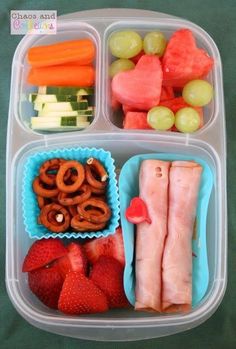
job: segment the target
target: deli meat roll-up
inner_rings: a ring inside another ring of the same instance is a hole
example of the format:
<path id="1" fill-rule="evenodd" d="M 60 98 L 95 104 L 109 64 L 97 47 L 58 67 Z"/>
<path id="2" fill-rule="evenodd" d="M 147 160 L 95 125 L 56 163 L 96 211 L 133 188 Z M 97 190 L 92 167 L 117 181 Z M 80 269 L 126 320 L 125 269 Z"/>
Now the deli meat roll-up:
<path id="1" fill-rule="evenodd" d="M 162 309 L 164 312 L 187 311 L 191 310 L 192 296 L 192 239 L 197 206 L 198 195 L 202 169 L 200 165 L 192 161 L 173 161 L 170 169 L 169 176 L 169 201 L 168 224 L 168 232 L 165 244 L 162 267 Z"/>
<path id="2" fill-rule="evenodd" d="M 135 309 L 140 310 L 161 311 L 161 294 L 162 282 L 161 278 L 162 258 L 165 240 L 167 232 L 168 198 L 168 191 L 169 175 L 170 161 L 152 160 L 144 160 L 141 165 L 139 179 L 139 195 L 142 200 L 147 203 L 149 216 L 151 220 L 151 224 L 144 222 L 137 225 L 136 250 L 136 267 Z"/>

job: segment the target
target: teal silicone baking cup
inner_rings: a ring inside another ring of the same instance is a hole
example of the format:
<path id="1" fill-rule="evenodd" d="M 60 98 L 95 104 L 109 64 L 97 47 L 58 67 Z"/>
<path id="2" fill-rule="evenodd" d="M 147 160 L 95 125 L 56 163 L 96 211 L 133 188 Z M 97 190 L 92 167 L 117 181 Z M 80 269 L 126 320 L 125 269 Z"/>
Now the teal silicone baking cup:
<path id="1" fill-rule="evenodd" d="M 22 190 L 23 217 L 26 230 L 30 238 L 42 239 L 43 238 L 85 238 L 104 237 L 114 233 L 119 224 L 119 200 L 118 189 L 115 171 L 114 160 L 111 156 L 111 153 L 102 149 L 90 148 L 64 148 L 50 151 L 38 152 L 27 158 L 24 168 Z M 107 197 L 107 202 L 111 210 L 112 214 L 107 226 L 104 230 L 93 232 L 83 232 L 70 231 L 59 233 L 54 233 L 50 231 L 42 225 L 38 224 L 37 219 L 40 213 L 40 210 L 37 203 L 37 199 L 32 187 L 33 180 L 38 175 L 40 166 L 46 161 L 53 158 L 63 158 L 69 160 L 76 160 L 84 164 L 85 164 L 87 159 L 93 157 L 100 161 L 106 169 L 108 174 Z"/>

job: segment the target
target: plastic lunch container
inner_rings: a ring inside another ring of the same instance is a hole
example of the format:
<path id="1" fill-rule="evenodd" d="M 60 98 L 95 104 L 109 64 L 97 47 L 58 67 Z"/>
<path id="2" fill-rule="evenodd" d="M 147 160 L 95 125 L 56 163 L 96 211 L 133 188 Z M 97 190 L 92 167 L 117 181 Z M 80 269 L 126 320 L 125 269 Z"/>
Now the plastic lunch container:
<path id="1" fill-rule="evenodd" d="M 185 20 L 156 12 L 124 9 L 99 10 L 74 13 L 61 17 L 58 22 L 58 31 L 57 35 L 36 36 L 26 35 L 17 48 L 13 59 L 7 145 L 7 209 L 6 240 L 6 284 L 9 296 L 17 311 L 32 325 L 50 332 L 73 337 L 93 340 L 114 341 L 137 340 L 164 336 L 190 329 L 200 324 L 212 315 L 221 302 L 226 288 L 227 233 L 226 192 L 226 159 L 224 107 L 221 60 L 215 43 L 205 31 L 196 25 Z M 214 184 L 209 204 L 207 220 L 207 244 L 209 271 L 209 284 L 205 295 L 199 304 L 188 313 L 161 316 L 156 313 L 144 313 L 131 310 L 115 310 L 102 314 L 75 316 L 67 316 L 49 309 L 37 300 L 28 288 L 27 275 L 21 272 L 22 261 L 28 249 L 34 240 L 30 239 L 26 233 L 22 217 L 21 193 L 22 189 L 22 171 L 27 158 L 38 151 L 59 149 L 72 146 L 85 147 L 100 147 L 111 152 L 117 168 L 121 168 L 124 163 L 131 157 L 138 154 L 159 153 L 172 153 L 199 157 L 208 164 L 214 175 Z M 129 131 L 119 128 L 112 116 L 109 106 L 109 93 L 107 68 L 111 58 L 108 49 L 108 37 L 114 31 L 130 27 L 142 33 L 155 29 L 162 30 L 168 38 L 172 32 L 183 27 L 191 29 L 200 47 L 204 48 L 214 58 L 215 64 L 209 78 L 214 86 L 215 93 L 213 101 L 204 113 L 205 123 L 204 127 L 193 134 L 161 133 L 154 131 Z M 93 39 L 97 47 L 96 72 L 96 113 L 93 123 L 84 131 L 44 134 L 32 131 L 27 125 L 32 108 L 23 98 L 30 90 L 25 81 L 28 67 L 25 58 L 27 49 L 32 46 L 81 37 L 85 35 Z"/>

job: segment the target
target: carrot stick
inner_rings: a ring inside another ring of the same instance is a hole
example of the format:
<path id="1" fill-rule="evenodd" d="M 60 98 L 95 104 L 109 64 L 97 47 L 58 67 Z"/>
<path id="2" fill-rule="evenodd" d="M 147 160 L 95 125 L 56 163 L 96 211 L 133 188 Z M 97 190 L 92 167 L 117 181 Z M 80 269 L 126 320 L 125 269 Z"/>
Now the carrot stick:
<path id="1" fill-rule="evenodd" d="M 91 64 L 95 56 L 95 47 L 93 41 L 89 39 L 82 39 L 80 40 L 76 40 L 66 41 L 50 45 L 33 47 L 28 50 L 28 63 L 34 67 L 43 67 L 47 66 L 58 65 L 71 62 L 76 61 L 80 63 L 80 65 L 87 65 Z"/>
<path id="2" fill-rule="evenodd" d="M 88 87 L 94 85 L 95 73 L 93 66 L 80 66 L 76 65 L 72 66 L 65 65 L 67 66 L 57 66 L 36 68 L 32 68 L 29 72 L 27 81 L 31 84 L 38 86 L 81 86 Z"/>

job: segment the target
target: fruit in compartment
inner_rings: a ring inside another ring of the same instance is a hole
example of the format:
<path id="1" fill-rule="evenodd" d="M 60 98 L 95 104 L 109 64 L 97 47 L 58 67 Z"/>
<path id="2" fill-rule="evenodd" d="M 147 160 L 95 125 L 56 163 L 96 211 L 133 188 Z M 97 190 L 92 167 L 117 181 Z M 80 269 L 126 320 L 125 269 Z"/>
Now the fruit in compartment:
<path id="1" fill-rule="evenodd" d="M 198 79 L 204 77 L 209 73 L 212 68 L 213 64 L 213 59 L 209 56 L 205 50 L 197 47 L 196 41 L 194 37 L 192 32 L 188 29 L 180 29 L 175 32 L 171 37 L 167 45 L 165 53 L 163 57 L 162 63 L 163 69 L 163 85 L 181 88 L 188 82 L 194 79 Z"/>
<path id="2" fill-rule="evenodd" d="M 173 88 L 170 86 L 162 86 L 160 100 L 160 104 L 163 101 L 175 98 L 175 94 Z"/>
<path id="3" fill-rule="evenodd" d="M 124 248 L 122 233 L 121 228 L 117 228 L 115 233 L 110 235 L 106 237 L 97 238 L 84 244 L 85 252 L 89 262 L 93 264 L 99 259 L 99 257 L 103 255 L 115 258 L 116 259 L 124 266 L 125 263 Z"/>
<path id="4" fill-rule="evenodd" d="M 55 262 L 62 277 L 65 279 L 66 275 L 71 271 L 81 272 L 82 274 L 86 275 L 88 266 L 87 263 L 87 258 L 84 250 L 83 245 L 78 245 L 80 244 L 72 242 L 66 247 L 67 249 L 67 254 L 60 258 Z"/>
<path id="5" fill-rule="evenodd" d="M 50 239 L 44 239 L 36 241 L 32 244 L 25 258 L 23 263 L 22 270 L 24 272 L 28 272 L 45 266 L 51 263 L 55 260 L 66 255 L 67 251 L 63 244 L 61 240 L 49 238 Z"/>
<path id="6" fill-rule="evenodd" d="M 125 71 L 133 69 L 135 66 L 135 65 L 131 60 L 127 59 L 120 59 L 113 61 L 109 68 L 109 74 L 112 79 L 118 72 Z"/>
<path id="7" fill-rule="evenodd" d="M 143 45 L 144 52 L 147 54 L 155 54 L 159 56 L 159 57 L 163 56 L 164 53 L 166 48 L 167 42 L 167 41 L 163 33 L 159 31 L 154 31 L 148 33 L 144 36 Z"/>
<path id="8" fill-rule="evenodd" d="M 58 308 L 61 312 L 72 315 L 106 312 L 108 309 L 108 304 L 107 299 L 104 293 L 89 279 L 82 274 L 78 272 L 72 271 L 67 274 L 60 295 L 58 303 Z"/>
<path id="9" fill-rule="evenodd" d="M 182 93 L 183 98 L 185 102 L 192 106 L 197 107 L 201 107 L 207 105 L 211 101 L 213 94 L 213 89 L 212 85 L 208 82 L 204 80 L 198 80 L 193 80 L 187 83 L 184 87 Z"/>
<path id="10" fill-rule="evenodd" d="M 63 284 L 63 279 L 61 275 L 57 266 L 56 265 L 52 265 L 47 267 L 37 269 L 29 272 L 28 275 L 28 282 L 30 290 L 38 297 L 41 302 L 50 308 L 57 309 L 58 305 L 58 302 L 61 291 Z"/>
<path id="11" fill-rule="evenodd" d="M 158 56 L 143 55 L 138 62 L 133 70 L 117 73 L 112 80 L 112 91 L 115 97 L 121 104 L 125 104 L 138 110 L 148 110 L 159 103 L 161 91 L 162 79 L 162 70 L 160 62 Z"/>
<path id="12" fill-rule="evenodd" d="M 137 33 L 134 31 L 129 30 L 125 31 L 119 31 L 112 34 L 109 40 L 109 44 L 110 50 L 113 56 L 120 58 L 126 58 L 128 59 L 137 55 L 142 49 L 143 44 L 141 36 Z"/>
<path id="13" fill-rule="evenodd" d="M 123 308 L 129 305 L 124 292 L 123 283 L 124 261 L 124 249 L 121 229 L 119 228 L 114 234 L 107 237 L 95 239 L 83 245 L 77 242 L 71 242 L 66 246 L 64 246 L 62 240 L 54 239 L 44 239 L 34 242 L 30 248 L 24 260 L 22 268 L 23 272 L 28 272 L 28 280 L 29 288 L 40 301 L 47 306 L 53 309 L 57 309 L 66 314 L 72 314 L 76 315 L 93 313 L 104 312 L 112 308 Z"/>
<path id="14" fill-rule="evenodd" d="M 130 111 L 126 112 L 123 122 L 123 128 L 126 129 L 141 129 L 139 130 L 146 129 L 152 129 L 152 127 L 148 124 L 147 119 L 147 112 L 135 111 Z"/>
<path id="15" fill-rule="evenodd" d="M 194 109 L 189 107 L 184 107 L 186 108 L 181 108 L 175 115 L 175 127 L 180 131 L 186 133 L 191 133 L 199 129 L 200 124 L 200 120 L 199 113 L 195 110 Z"/>
<path id="16" fill-rule="evenodd" d="M 98 287 L 103 291 L 107 298 L 108 302 L 109 308 L 121 308 L 129 306 L 129 304 L 125 295 L 123 285 L 123 272 L 124 268 L 120 262 L 112 257 L 102 255 L 95 263 L 90 274 L 90 278 L 94 283 Z"/>
<path id="17" fill-rule="evenodd" d="M 163 131 L 171 129 L 175 122 L 175 116 L 173 112 L 169 108 L 162 106 L 158 106 L 149 110 L 148 114 L 147 115 L 147 121 L 150 126 L 155 129 Z"/>
<path id="18" fill-rule="evenodd" d="M 135 64 L 137 64 L 140 58 L 145 54 L 144 50 L 141 50 L 137 55 L 129 59 Z"/>
<path id="19" fill-rule="evenodd" d="M 135 65 L 134 70 L 123 72 L 119 72 L 115 74 L 111 82 L 113 111 L 123 110 L 123 128 L 128 129 L 149 129 L 153 128 L 159 130 L 177 131 L 182 132 L 181 125 L 178 129 L 173 123 L 173 115 L 165 125 L 166 118 L 156 117 L 150 109 L 163 106 L 171 109 L 174 114 L 180 109 L 186 107 L 192 107 L 198 112 L 200 121 L 198 128 L 202 127 L 204 123 L 203 111 L 201 107 L 206 105 L 211 101 L 213 93 L 213 87 L 206 81 L 201 79 L 206 76 L 211 70 L 213 66 L 213 60 L 204 49 L 199 48 L 191 30 L 187 29 L 180 29 L 173 33 L 168 43 L 163 33 L 156 31 L 151 31 L 144 36 L 143 48 L 140 52 L 130 59 Z M 156 58 L 161 56 L 159 72 L 152 59 L 152 57 Z M 148 113 L 148 118 L 145 117 L 145 113 Z M 194 132 L 190 126 L 190 132 Z M 149 117 L 149 123 L 146 121 Z"/>

